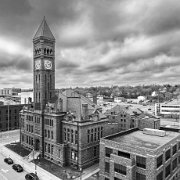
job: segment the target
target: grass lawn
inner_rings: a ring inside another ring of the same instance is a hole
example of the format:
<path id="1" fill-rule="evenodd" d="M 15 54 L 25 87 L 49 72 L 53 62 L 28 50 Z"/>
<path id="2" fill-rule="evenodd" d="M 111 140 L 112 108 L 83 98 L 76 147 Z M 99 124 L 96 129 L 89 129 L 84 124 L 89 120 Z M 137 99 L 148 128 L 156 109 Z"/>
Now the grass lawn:
<path id="1" fill-rule="evenodd" d="M 20 142 L 16 142 L 18 143 L 13 143 L 5 145 L 5 147 L 6 147 L 11 150 L 18 154 L 19 155 L 23 157 L 27 156 L 30 152 L 31 151 L 29 151 L 24 148 L 22 147 L 24 146 L 21 146 Z"/>
<path id="2" fill-rule="evenodd" d="M 40 160 L 35 159 L 37 160 L 32 161 L 32 163 L 36 163 L 36 165 L 53 174 L 58 177 L 64 180 L 72 179 L 76 178 L 80 176 L 80 172 L 71 168 L 67 167 L 61 167 L 43 158 L 38 159 Z M 21 146 L 20 142 L 16 142 L 18 143 L 13 143 L 5 145 L 5 147 L 6 147 L 19 155 L 23 157 L 24 157 L 30 154 L 30 151 L 26 150 L 23 146 Z"/>

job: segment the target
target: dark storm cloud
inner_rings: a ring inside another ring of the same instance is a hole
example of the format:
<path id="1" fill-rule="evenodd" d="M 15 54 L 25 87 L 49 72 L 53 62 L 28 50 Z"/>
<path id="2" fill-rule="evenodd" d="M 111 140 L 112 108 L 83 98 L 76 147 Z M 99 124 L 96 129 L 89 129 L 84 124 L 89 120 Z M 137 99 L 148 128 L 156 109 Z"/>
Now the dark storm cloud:
<path id="1" fill-rule="evenodd" d="M 67 60 L 61 60 L 57 62 L 56 68 L 60 70 L 63 69 L 70 69 L 68 70 L 73 69 L 79 67 L 79 65 L 77 63 L 71 62 Z"/>
<path id="2" fill-rule="evenodd" d="M 172 32 L 175 30 L 179 30 L 180 26 L 180 2 L 177 0 L 170 0 L 162 1 L 162 0 L 158 2 L 160 3 L 153 2 L 154 6 L 153 8 L 149 7 L 146 12 L 141 24 L 145 31 L 145 33 L 152 34 L 152 35 L 156 34 L 160 34 L 168 32 Z"/>
<path id="3" fill-rule="evenodd" d="M 45 15 L 48 23 L 56 39 L 56 65 L 57 81 L 58 85 L 62 85 L 65 78 L 69 84 L 84 85 L 90 83 L 108 84 L 127 81 L 130 83 L 147 81 L 149 77 L 150 82 L 167 79 L 169 81 L 174 78 L 179 76 L 180 56 L 180 4 L 179 0 L 154 0 L 150 1 L 138 0 L 97 0 L 17 0 L 1 0 L 0 5 L 0 69 L 7 75 L 9 71 L 13 69 L 17 75 L 16 77 L 9 76 L 11 82 L 17 82 L 14 78 L 24 82 L 20 77 L 22 72 L 30 73 L 32 70 L 32 38 L 38 27 L 44 15 Z M 3 83 L 8 80 L 3 76 Z M 63 56 L 61 58 L 61 52 L 65 52 Z M 7 44 L 11 44 L 10 48 Z M 173 70 L 173 73 L 169 72 Z"/>
<path id="4" fill-rule="evenodd" d="M 29 58 L 21 56 L 8 56 L 5 54 L 1 54 L 0 57 L 0 69 L 2 70 L 6 69 L 8 70 L 13 69 L 17 69 L 21 71 L 31 71 L 32 69 L 32 65 L 31 61 L 33 61 Z"/>

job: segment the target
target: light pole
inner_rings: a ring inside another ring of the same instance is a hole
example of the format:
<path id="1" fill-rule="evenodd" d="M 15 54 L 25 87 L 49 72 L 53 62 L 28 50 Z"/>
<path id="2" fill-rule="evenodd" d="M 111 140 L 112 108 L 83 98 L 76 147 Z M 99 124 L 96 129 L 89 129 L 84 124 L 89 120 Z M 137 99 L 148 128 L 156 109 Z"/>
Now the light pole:
<path id="1" fill-rule="evenodd" d="M 36 163 L 34 157 L 34 147 L 33 150 L 33 159 L 35 166 L 35 173 L 37 176 L 37 172 L 36 169 L 37 171 Z"/>

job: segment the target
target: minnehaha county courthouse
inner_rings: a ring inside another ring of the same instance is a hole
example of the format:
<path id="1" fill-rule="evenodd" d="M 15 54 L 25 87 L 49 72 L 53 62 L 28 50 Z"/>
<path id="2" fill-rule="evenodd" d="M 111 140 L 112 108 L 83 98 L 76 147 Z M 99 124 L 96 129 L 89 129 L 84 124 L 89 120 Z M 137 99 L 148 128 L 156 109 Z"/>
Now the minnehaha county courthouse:
<path id="1" fill-rule="evenodd" d="M 97 105 L 92 102 L 88 99 L 71 90 L 55 93 L 55 39 L 44 17 L 33 39 L 33 84 L 34 102 L 31 107 L 24 107 L 20 114 L 21 125 L 20 140 L 22 145 L 26 148 L 40 153 L 42 157 L 62 166 L 72 166 L 78 168 L 83 168 L 95 163 L 99 160 L 99 139 L 109 134 L 108 125 L 108 119 L 101 112 Z"/>

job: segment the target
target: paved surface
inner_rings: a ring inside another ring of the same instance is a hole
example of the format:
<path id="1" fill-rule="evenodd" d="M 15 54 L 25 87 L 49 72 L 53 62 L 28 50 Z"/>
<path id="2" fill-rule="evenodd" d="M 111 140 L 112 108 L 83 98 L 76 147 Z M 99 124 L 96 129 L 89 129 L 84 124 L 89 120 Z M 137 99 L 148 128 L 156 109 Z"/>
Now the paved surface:
<path id="1" fill-rule="evenodd" d="M 1 170 L 0 171 L 0 180 L 11 180 L 15 178 L 13 177 L 18 177 L 17 180 L 24 180 L 24 177 L 27 172 L 35 172 L 35 164 L 27 162 L 25 159 L 7 148 L 3 145 L 13 142 L 18 142 L 19 140 L 19 130 L 14 130 L 16 131 L 4 132 L 0 133 L 0 169 L 3 169 Z M 25 171 L 24 173 L 18 174 L 13 170 L 12 170 L 11 166 L 8 165 L 3 162 L 4 161 L 4 157 L 10 157 L 14 160 L 14 164 L 15 163 L 21 164 Z M 36 171 L 40 179 L 41 180 L 59 180 L 61 179 L 51 174 L 38 166 L 36 166 Z M 99 171 L 98 164 L 96 164 L 84 170 L 83 171 L 81 177 L 75 179 L 78 180 L 84 180 L 88 178 Z"/>
<path id="2" fill-rule="evenodd" d="M 1 179 L 6 180 L 13 180 L 15 178 L 18 180 L 24 180 L 25 178 L 24 179 L 26 172 L 23 172 L 19 173 L 12 169 L 12 165 L 9 165 L 4 162 L 4 157 L 1 153 L 0 156 L 0 179 L 3 180 Z"/>

